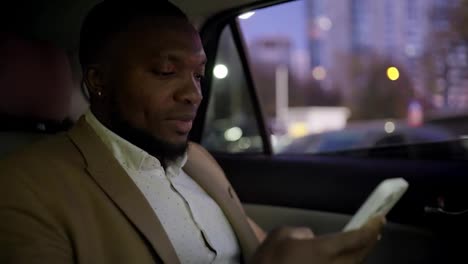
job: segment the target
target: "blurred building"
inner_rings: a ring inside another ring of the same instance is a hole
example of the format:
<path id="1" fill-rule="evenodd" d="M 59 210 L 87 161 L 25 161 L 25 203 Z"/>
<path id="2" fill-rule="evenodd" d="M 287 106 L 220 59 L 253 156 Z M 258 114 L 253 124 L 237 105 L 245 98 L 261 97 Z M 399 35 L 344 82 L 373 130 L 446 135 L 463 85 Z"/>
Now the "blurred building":
<path id="1" fill-rule="evenodd" d="M 352 92 L 349 86 L 355 81 L 354 74 L 350 69 L 354 64 L 353 60 L 358 59 L 364 64 L 377 57 L 396 65 L 403 71 L 410 76 L 413 87 L 419 94 L 427 93 L 424 75 L 423 60 L 427 49 L 431 44 L 430 35 L 433 30 L 443 29 L 450 26 L 450 9 L 457 4 L 458 0 L 383 0 L 379 1 L 369 0 L 306 0 L 307 33 L 309 41 L 309 47 L 311 70 L 315 67 L 323 67 L 327 72 L 328 79 L 322 81 L 323 88 L 341 87 L 343 96 L 352 101 Z M 446 100 L 452 99 L 452 105 L 459 105 L 468 100 L 468 92 L 465 79 L 461 77 L 460 69 L 452 69 L 449 78 L 455 79 L 451 83 L 449 94 L 445 95 Z M 462 56 L 462 51 L 450 56 Z"/>
<path id="2" fill-rule="evenodd" d="M 455 31 L 450 22 L 460 0 L 433 0 L 433 4 L 430 16 L 430 23 L 433 35 L 430 40 L 431 46 L 437 45 L 438 49 L 434 51 L 435 71 L 437 87 L 433 97 L 434 102 L 438 107 L 444 109 L 448 112 L 457 112 L 468 109 L 468 77 L 467 44 L 459 39 L 453 37 Z M 441 38 L 440 35 L 448 35 L 453 38 Z"/>
<path id="3" fill-rule="evenodd" d="M 288 37 L 280 36 L 266 36 L 254 40 L 250 47 L 251 51 L 250 53 L 254 56 L 256 61 L 272 65 L 289 65 L 291 54 L 291 42 Z"/>

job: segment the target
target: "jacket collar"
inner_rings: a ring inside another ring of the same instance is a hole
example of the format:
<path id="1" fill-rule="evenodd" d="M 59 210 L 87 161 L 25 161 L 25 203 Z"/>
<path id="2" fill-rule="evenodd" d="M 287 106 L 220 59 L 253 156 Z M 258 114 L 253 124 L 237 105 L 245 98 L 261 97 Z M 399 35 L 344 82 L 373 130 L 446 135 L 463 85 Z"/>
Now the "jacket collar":
<path id="1" fill-rule="evenodd" d="M 175 251 L 169 238 L 162 225 L 149 204 L 138 188 L 96 134 L 83 117 L 82 117 L 72 129 L 67 134 L 81 152 L 86 162 L 87 167 L 86 170 L 108 196 L 122 211 L 148 241 L 157 254 L 166 263 L 180 263 Z"/>
<path id="2" fill-rule="evenodd" d="M 180 263 L 175 251 L 165 230 L 146 199 L 109 150 L 83 117 L 82 117 L 68 133 L 70 138 L 81 152 L 86 162 L 88 172 L 95 180 L 109 197 L 123 212 L 149 242 L 164 263 Z M 224 174 L 222 170 L 210 154 L 200 146 L 190 142 L 187 154 L 188 158 L 183 170 L 198 183 L 221 208 L 235 232 L 241 247 L 244 263 L 252 256 L 259 243 L 248 223 L 240 201 Z"/>

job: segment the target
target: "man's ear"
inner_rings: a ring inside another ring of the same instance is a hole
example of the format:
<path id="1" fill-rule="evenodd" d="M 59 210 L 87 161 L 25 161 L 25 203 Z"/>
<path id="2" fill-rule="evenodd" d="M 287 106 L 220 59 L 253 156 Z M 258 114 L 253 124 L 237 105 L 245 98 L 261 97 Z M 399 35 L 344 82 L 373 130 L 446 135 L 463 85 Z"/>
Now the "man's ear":
<path id="1" fill-rule="evenodd" d="M 83 73 L 83 77 L 86 87 L 87 87 L 91 97 L 97 98 L 102 97 L 105 92 L 104 90 L 105 84 L 105 77 L 104 70 L 101 65 L 97 64 L 93 65 L 88 65 L 85 69 Z"/>

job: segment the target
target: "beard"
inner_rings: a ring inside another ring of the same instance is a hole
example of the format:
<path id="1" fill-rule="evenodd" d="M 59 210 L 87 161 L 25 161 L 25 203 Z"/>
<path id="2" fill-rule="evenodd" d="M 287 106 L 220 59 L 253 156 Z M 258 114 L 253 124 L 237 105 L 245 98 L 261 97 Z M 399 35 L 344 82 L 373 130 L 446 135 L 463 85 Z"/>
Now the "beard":
<path id="1" fill-rule="evenodd" d="M 150 134 L 142 129 L 137 128 L 133 126 L 128 122 L 123 119 L 119 114 L 114 112 L 111 117 L 111 122 L 114 132 L 126 140 L 138 147 L 142 149 L 151 155 L 157 158 L 162 164 L 166 164 L 168 162 L 173 162 L 180 157 L 185 153 L 188 147 L 188 140 L 183 143 L 179 144 L 174 144 Z"/>

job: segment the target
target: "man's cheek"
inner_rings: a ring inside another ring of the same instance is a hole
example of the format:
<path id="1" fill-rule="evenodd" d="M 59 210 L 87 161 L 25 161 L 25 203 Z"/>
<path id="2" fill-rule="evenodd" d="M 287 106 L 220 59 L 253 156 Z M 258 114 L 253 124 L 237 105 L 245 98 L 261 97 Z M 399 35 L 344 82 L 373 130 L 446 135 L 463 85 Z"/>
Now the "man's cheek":
<path id="1" fill-rule="evenodd" d="M 151 133 L 158 137 L 170 135 L 170 127 L 159 120 L 155 118 L 152 121 L 148 126 L 148 127 L 151 131 Z"/>

